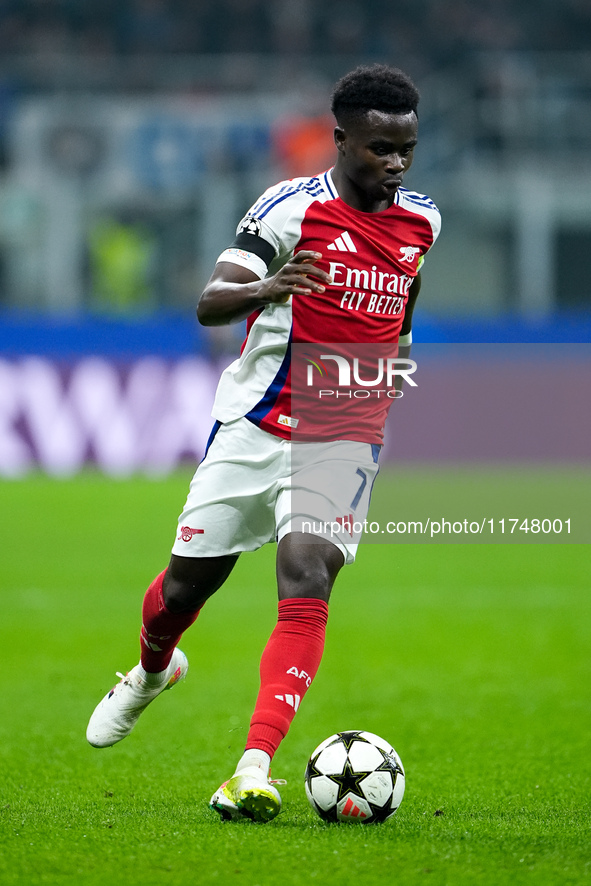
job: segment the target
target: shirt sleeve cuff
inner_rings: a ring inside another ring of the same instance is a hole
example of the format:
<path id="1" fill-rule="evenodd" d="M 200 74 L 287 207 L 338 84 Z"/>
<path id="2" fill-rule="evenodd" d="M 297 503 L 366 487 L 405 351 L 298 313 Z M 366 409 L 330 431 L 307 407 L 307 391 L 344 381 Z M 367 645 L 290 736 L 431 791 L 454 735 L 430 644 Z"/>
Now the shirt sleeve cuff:
<path id="1" fill-rule="evenodd" d="M 224 262 L 229 262 L 247 268 L 257 275 L 260 279 L 264 279 L 268 269 L 266 264 L 260 257 L 255 254 L 236 247 L 230 247 L 223 251 L 217 260 L 217 263 Z"/>

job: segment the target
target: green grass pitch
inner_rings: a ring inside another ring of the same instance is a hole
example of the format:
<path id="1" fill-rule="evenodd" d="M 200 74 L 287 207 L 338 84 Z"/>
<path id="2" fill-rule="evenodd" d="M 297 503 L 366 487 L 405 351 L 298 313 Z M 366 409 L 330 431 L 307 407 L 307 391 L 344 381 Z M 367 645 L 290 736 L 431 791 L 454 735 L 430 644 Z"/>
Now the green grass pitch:
<path id="1" fill-rule="evenodd" d="M 182 643 L 191 665 L 187 679 L 145 712 L 132 736 L 115 748 L 97 751 L 86 744 L 84 733 L 92 708 L 116 680 L 115 673 L 136 664 L 139 609 L 145 586 L 166 563 L 189 475 L 181 472 L 166 480 L 109 481 L 91 473 L 67 482 L 38 477 L 0 485 L 0 619 L 2 686 L 0 694 L 0 884 L 52 884 L 127 886 L 161 884 L 407 884 L 574 885 L 590 881 L 591 722 L 589 549 L 587 545 L 384 544 L 363 546 L 356 564 L 342 571 L 333 595 L 326 651 L 318 676 L 274 761 L 273 776 L 286 779 L 283 813 L 271 824 L 221 823 L 206 806 L 211 793 L 229 774 L 242 749 L 257 688 L 259 655 L 275 620 L 274 547 L 243 557 L 225 588 L 209 603 Z M 382 826 L 325 825 L 309 808 L 303 790 L 303 770 L 312 748 L 334 731 L 359 728 L 375 731 L 395 745 L 407 769 L 407 793 L 396 817 Z M 384 492 L 405 502 L 434 477 L 415 468 L 398 481 L 380 477 Z"/>

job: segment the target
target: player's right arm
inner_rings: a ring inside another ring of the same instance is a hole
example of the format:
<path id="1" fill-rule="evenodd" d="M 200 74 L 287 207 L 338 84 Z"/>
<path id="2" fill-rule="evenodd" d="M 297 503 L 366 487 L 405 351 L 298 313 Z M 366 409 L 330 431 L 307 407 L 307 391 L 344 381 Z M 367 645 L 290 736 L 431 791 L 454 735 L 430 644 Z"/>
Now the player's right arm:
<path id="1" fill-rule="evenodd" d="M 197 316 L 200 323 L 205 326 L 224 325 L 242 321 L 255 311 L 267 305 L 287 302 L 291 295 L 306 295 L 323 292 L 332 279 L 314 264 L 323 257 L 320 253 L 302 249 L 274 274 L 262 279 L 253 271 L 246 267 L 222 260 L 218 263 L 199 300 L 197 307 Z"/>

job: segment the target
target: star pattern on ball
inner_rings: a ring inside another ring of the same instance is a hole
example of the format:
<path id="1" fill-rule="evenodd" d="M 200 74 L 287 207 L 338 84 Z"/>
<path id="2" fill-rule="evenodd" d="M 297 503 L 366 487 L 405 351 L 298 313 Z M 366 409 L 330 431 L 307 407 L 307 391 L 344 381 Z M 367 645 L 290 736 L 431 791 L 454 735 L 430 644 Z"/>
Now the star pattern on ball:
<path id="1" fill-rule="evenodd" d="M 335 734 L 330 741 L 323 744 L 309 760 L 305 775 L 308 798 L 319 815 L 326 821 L 336 822 L 345 818 L 365 823 L 378 823 L 384 821 L 396 812 L 402 795 L 399 790 L 398 803 L 393 807 L 392 800 L 398 779 L 402 778 L 402 794 L 404 789 L 404 772 L 395 751 L 383 741 L 384 747 L 380 747 L 380 742 L 374 742 L 371 735 L 360 731 L 349 731 Z M 342 756 L 333 756 L 332 750 L 340 747 Z M 363 750 L 364 745 L 371 746 L 371 753 L 366 754 Z M 332 793 L 326 782 L 333 785 Z"/>
<path id="2" fill-rule="evenodd" d="M 354 770 L 348 756 L 343 771 L 340 775 L 331 775 L 331 779 L 339 786 L 339 790 L 337 802 L 344 798 L 347 794 L 352 793 L 361 796 L 365 796 L 361 786 L 361 782 L 375 771 L 383 771 L 392 772 L 392 764 L 384 752 L 379 750 L 383 757 L 383 762 L 376 767 L 372 767 L 362 771 Z M 374 805 L 368 800 L 370 807 Z"/>

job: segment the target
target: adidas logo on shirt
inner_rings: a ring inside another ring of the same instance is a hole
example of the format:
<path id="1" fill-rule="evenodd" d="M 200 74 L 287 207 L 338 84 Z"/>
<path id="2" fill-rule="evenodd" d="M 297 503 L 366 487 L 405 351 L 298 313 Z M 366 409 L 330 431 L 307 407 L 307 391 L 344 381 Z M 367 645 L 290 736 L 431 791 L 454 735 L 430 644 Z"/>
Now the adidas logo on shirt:
<path id="1" fill-rule="evenodd" d="M 327 250 L 345 252 L 357 252 L 355 245 L 348 231 L 345 230 L 331 243 L 327 246 Z"/>

